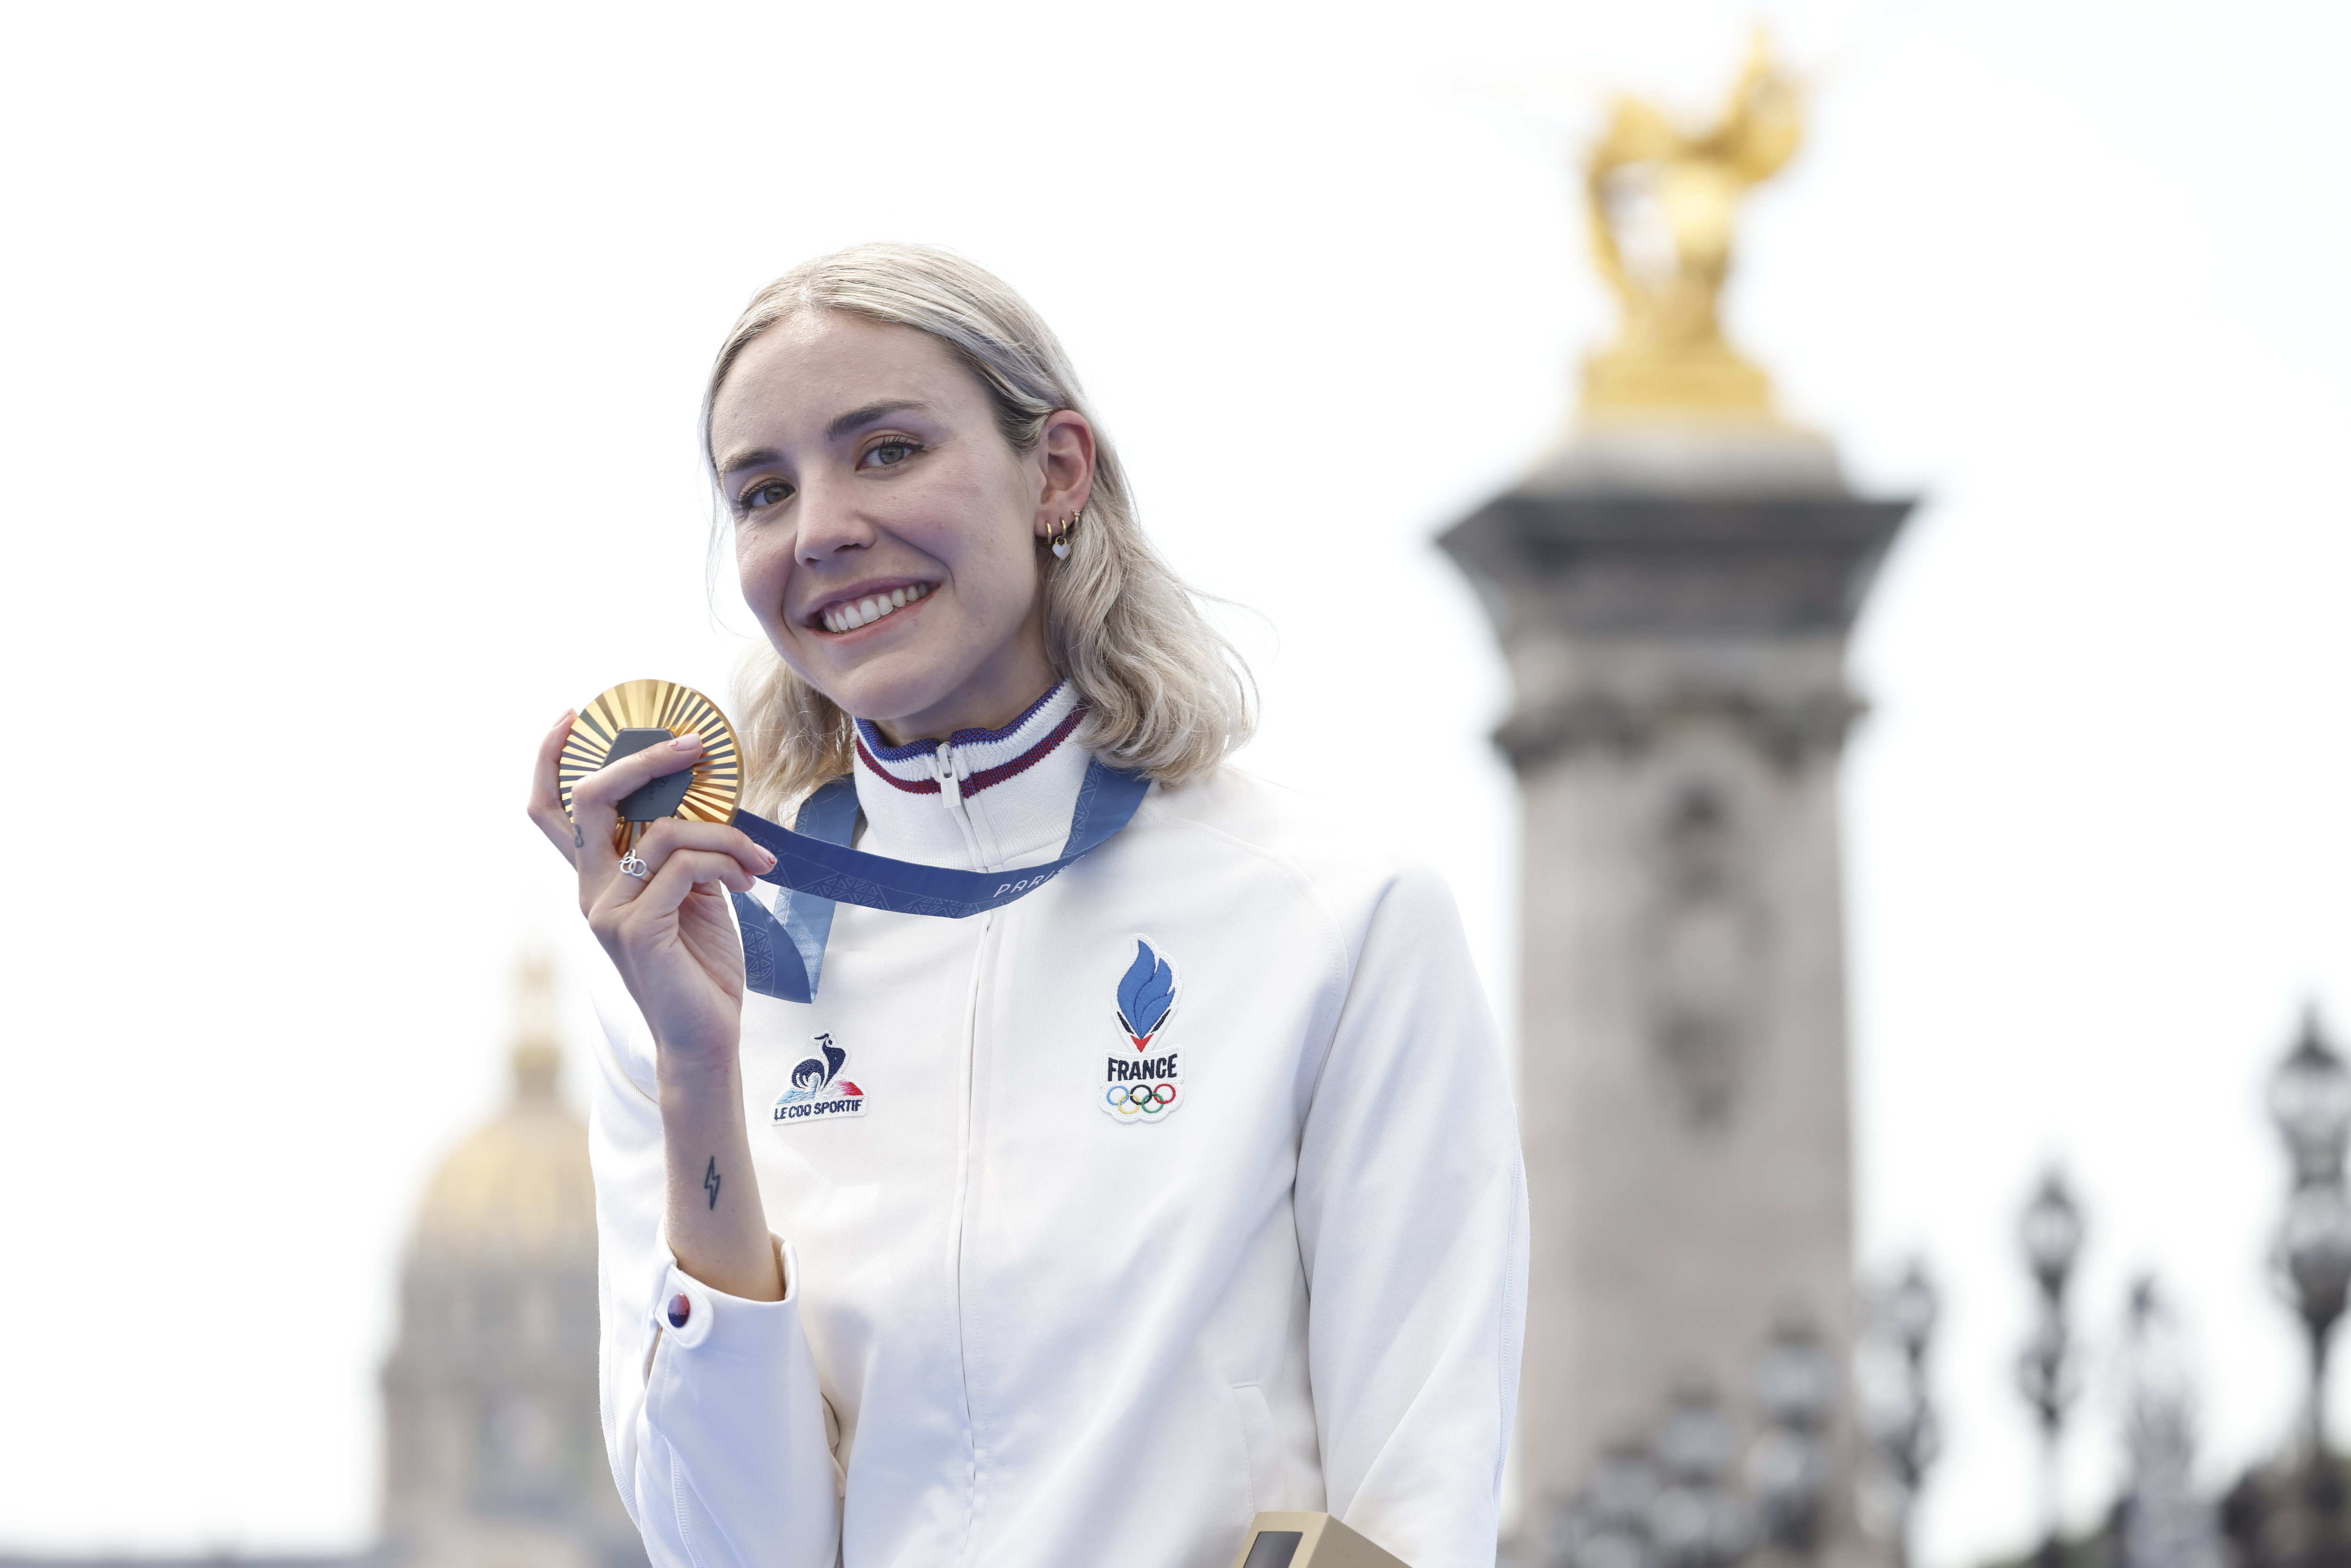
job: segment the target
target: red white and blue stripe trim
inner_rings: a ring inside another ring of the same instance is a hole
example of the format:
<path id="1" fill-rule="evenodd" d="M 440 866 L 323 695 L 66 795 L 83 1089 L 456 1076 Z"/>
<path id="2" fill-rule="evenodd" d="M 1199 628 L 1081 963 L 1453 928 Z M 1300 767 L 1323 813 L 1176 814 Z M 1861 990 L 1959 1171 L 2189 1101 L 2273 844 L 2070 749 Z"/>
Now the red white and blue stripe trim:
<path id="1" fill-rule="evenodd" d="M 965 799 L 1026 772 L 1065 743 L 1081 724 L 1087 709 L 1068 682 L 1063 680 L 1003 728 L 992 730 L 974 728 L 953 731 L 946 743 L 961 782 L 960 794 Z M 892 747 L 870 721 L 857 719 L 855 747 L 859 763 L 877 778 L 904 792 L 919 795 L 939 794 L 940 742 L 923 741 Z"/>

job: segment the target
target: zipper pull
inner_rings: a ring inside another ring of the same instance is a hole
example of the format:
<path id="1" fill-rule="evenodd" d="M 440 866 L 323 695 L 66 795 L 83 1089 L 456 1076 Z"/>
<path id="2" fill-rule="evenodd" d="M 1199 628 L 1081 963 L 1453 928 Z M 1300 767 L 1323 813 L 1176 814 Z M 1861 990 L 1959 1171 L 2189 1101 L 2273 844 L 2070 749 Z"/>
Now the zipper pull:
<path id="1" fill-rule="evenodd" d="M 933 768 L 938 779 L 943 805 L 951 810 L 959 810 L 962 805 L 960 785 L 951 744 L 942 740 L 932 760 Z"/>

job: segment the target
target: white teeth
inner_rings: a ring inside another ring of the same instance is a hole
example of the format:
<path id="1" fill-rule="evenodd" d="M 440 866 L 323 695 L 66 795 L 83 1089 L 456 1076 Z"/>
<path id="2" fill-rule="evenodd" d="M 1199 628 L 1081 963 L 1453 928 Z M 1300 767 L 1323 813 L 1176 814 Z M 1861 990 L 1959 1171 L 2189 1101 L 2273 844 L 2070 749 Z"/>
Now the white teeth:
<path id="1" fill-rule="evenodd" d="M 869 597 L 853 603 L 837 606 L 821 612 L 819 623 L 829 632 L 839 634 L 870 623 L 926 596 L 929 591 L 926 585 L 916 584 Z"/>

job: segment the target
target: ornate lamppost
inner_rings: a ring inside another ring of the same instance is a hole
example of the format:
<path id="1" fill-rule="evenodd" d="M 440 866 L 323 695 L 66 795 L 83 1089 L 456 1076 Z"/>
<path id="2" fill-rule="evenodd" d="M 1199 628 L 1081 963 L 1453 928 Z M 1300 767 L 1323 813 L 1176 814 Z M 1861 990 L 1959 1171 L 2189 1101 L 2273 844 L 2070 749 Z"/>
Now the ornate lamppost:
<path id="1" fill-rule="evenodd" d="M 1603 1452 L 1586 1486 L 1569 1503 L 1555 1512 L 1544 1563 L 1545 1568 L 1651 1568 L 1649 1518 L 1659 1483 L 1656 1462 L 1646 1445 L 1619 1445 Z"/>
<path id="2" fill-rule="evenodd" d="M 2341 1521 L 2345 1498 L 2342 1477 L 2329 1457 L 2325 1412 L 2325 1381 L 2331 1334 L 2351 1292 L 2351 1195 L 2346 1195 L 2344 1172 L 2346 1145 L 2351 1145 L 2351 1072 L 2325 1039 L 2314 1010 L 2306 1014 L 2300 1040 L 2271 1079 L 2268 1106 L 2288 1148 L 2295 1179 L 2277 1242 L 2278 1269 L 2305 1327 L 2309 1361 L 2306 1497 L 2315 1529 L 2312 1561 L 2330 1566 L 2346 1562 Z"/>
<path id="3" fill-rule="evenodd" d="M 2129 1469 L 2126 1491 L 2119 1512 L 2115 1568 L 2217 1568 L 2220 1561 L 2214 1508 L 2197 1493 L 2194 1473 L 2196 1410 L 2179 1323 L 2150 1276 L 2143 1276 L 2133 1288 L 2120 1356 L 2121 1409 Z"/>
<path id="4" fill-rule="evenodd" d="M 1767 1345 L 1757 1369 L 1757 1392 L 1765 1425 L 1746 1456 L 1745 1472 L 1762 1543 L 1801 1557 L 1809 1557 L 1818 1545 L 1829 1473 L 1826 1426 L 1834 1391 L 1835 1372 L 1818 1334 L 1807 1327 L 1789 1325 L 1777 1333 Z"/>
<path id="5" fill-rule="evenodd" d="M 2036 1557 L 2041 1568 L 2060 1568 L 2063 1559 L 2060 1456 L 2064 1412 L 2074 1391 L 2064 1305 L 2066 1286 L 2083 1239 L 2084 1224 L 2080 1211 L 2057 1172 L 2052 1170 L 2022 1217 L 2019 1239 L 2040 1292 L 2040 1315 L 2018 1364 L 2020 1388 L 2037 1416 L 2043 1437 L 2043 1537 Z"/>
<path id="6" fill-rule="evenodd" d="M 1730 1568 L 1746 1554 L 1750 1537 L 1743 1508 L 1726 1484 L 1736 1441 L 1728 1416 L 1711 1393 L 1687 1390 L 1675 1398 L 1659 1427 L 1654 1448 L 1668 1481 L 1652 1501 L 1649 1517 L 1650 1539 L 1659 1568 Z"/>
<path id="7" fill-rule="evenodd" d="M 1926 1359 L 1939 1314 L 1939 1298 L 1920 1265 L 1914 1261 L 1876 1303 L 1876 1334 L 1900 1355 L 1900 1384 L 1882 1396 L 1866 1414 L 1868 1441 L 1891 1495 L 1886 1528 L 1893 1542 L 1894 1568 L 1909 1568 L 1913 1514 L 1927 1469 L 1939 1454 L 1940 1436 L 1927 1385 Z"/>

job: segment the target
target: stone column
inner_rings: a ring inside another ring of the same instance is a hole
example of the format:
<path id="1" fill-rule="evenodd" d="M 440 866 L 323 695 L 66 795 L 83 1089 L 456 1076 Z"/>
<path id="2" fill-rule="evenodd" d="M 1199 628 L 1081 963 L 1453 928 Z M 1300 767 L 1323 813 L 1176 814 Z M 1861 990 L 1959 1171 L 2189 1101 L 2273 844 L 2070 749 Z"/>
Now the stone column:
<path id="1" fill-rule="evenodd" d="M 1520 776 L 1524 814 L 1520 1105 L 1533 1221 L 1533 1257 L 1517 1450 L 1531 1528 L 1588 1479 L 1602 1450 L 1648 1437 L 1676 1392 L 1711 1389 L 1751 1438 L 1755 1365 L 1776 1328 L 1806 1327 L 1822 1336 L 1843 1386 L 1851 1333 L 1851 1176 L 1838 788 L 1841 743 L 1860 707 L 1843 670 L 1846 637 L 1874 572 L 1912 503 L 1855 497 L 1824 440 L 1767 421 L 1640 422 L 1586 434 L 1442 538 L 1489 610 L 1515 682 L 1515 706 L 1496 737 Z M 1852 1442 L 1842 1397 L 1832 1426 L 1827 1560 L 1867 1561 L 1852 1521 Z"/>

